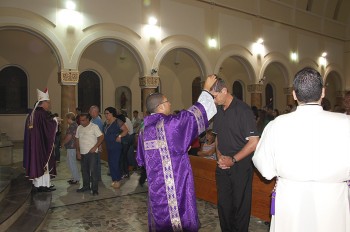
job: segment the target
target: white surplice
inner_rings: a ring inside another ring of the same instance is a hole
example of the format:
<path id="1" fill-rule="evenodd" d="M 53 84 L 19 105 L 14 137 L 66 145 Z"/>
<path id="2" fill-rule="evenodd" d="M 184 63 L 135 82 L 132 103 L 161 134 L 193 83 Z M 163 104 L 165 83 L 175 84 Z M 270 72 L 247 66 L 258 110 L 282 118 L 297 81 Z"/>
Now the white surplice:
<path id="1" fill-rule="evenodd" d="M 269 180 L 277 176 L 279 180 L 277 185 L 275 214 L 272 218 L 270 231 L 283 232 L 350 232 L 349 188 L 345 180 L 350 180 L 350 117 L 343 114 L 324 111 L 321 106 L 315 105 L 298 106 L 295 112 L 279 116 L 267 125 L 258 144 L 253 160 L 255 166 L 264 177 Z"/>

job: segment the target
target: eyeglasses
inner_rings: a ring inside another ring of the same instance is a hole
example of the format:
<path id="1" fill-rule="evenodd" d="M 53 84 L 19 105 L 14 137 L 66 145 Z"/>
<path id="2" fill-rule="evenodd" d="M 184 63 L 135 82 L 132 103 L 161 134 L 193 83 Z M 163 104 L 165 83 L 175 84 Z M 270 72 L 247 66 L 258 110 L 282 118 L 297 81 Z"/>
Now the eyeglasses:
<path id="1" fill-rule="evenodd" d="M 170 101 L 167 100 L 163 102 L 162 102 L 157 105 L 156 104 L 156 108 L 160 105 Z"/>

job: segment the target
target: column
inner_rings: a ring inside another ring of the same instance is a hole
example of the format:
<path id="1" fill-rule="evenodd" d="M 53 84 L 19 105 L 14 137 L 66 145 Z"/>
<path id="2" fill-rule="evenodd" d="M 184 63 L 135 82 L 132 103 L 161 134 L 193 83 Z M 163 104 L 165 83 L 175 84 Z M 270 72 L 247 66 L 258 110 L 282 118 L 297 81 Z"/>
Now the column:
<path id="1" fill-rule="evenodd" d="M 63 70 L 62 71 L 58 73 L 58 82 L 61 86 L 61 113 L 60 118 L 64 119 L 67 112 L 72 112 L 76 113 L 75 110 L 77 106 L 76 105 L 76 85 L 78 84 L 79 78 L 79 71 Z M 67 124 L 66 120 L 63 120 L 62 124 L 61 125 L 62 132 L 62 136 L 64 136 L 67 128 Z"/>
<path id="2" fill-rule="evenodd" d="M 146 100 L 149 95 L 156 92 L 156 90 L 159 85 L 159 76 L 152 75 L 150 76 L 144 76 L 139 78 L 139 84 L 141 88 L 142 93 L 141 96 L 141 104 L 142 112 L 146 112 Z"/>
<path id="3" fill-rule="evenodd" d="M 288 87 L 283 89 L 284 93 L 286 96 L 286 106 L 289 105 L 295 106 L 293 105 L 295 105 L 295 101 L 292 94 L 293 90 L 293 87 Z"/>
<path id="4" fill-rule="evenodd" d="M 263 85 L 261 84 L 252 84 L 247 86 L 249 94 L 250 92 L 251 94 L 251 106 L 255 106 L 259 109 L 263 108 L 262 107 L 262 95 Z"/>

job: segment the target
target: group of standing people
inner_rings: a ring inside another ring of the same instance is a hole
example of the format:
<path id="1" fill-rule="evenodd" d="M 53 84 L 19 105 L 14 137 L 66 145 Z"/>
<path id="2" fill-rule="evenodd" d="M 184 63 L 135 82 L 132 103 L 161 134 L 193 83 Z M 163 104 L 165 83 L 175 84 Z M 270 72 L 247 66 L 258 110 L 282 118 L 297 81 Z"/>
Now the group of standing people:
<path id="1" fill-rule="evenodd" d="M 83 192 L 92 190 L 93 195 L 98 195 L 98 181 L 101 180 L 101 167 L 100 158 L 102 149 L 101 145 L 105 140 L 108 157 L 108 162 L 109 172 L 112 179 L 111 186 L 117 189 L 121 187 L 121 179 L 129 176 L 127 160 L 127 156 L 130 146 L 130 132 L 132 135 L 132 125 L 130 126 L 130 121 L 125 115 L 117 114 L 117 110 L 113 107 L 107 107 L 104 111 L 106 121 L 103 123 L 99 114 L 99 110 L 97 106 L 91 106 L 90 109 L 89 114 L 80 114 L 80 121 L 81 125 L 77 128 L 76 137 L 77 145 L 77 155 L 79 160 L 81 158 L 83 182 L 83 187 L 77 190 L 77 192 Z M 90 142 L 87 144 L 82 144 L 82 140 Z M 79 150 L 84 148 L 85 153 L 81 153 Z M 90 181 L 92 184 L 90 187 Z"/>
<path id="2" fill-rule="evenodd" d="M 261 137 L 256 125 L 256 119 L 250 107 L 229 93 L 225 82 L 213 75 L 208 77 L 197 103 L 191 107 L 176 114 L 171 114 L 170 103 L 165 95 L 158 93 L 150 95 L 146 101 L 146 108 L 152 114 L 144 119 L 144 128 L 140 133 L 138 142 L 137 159 L 139 165 L 145 166 L 148 178 L 149 194 L 148 215 L 149 219 L 149 231 L 198 231 L 200 226 L 196 207 L 192 172 L 187 152 L 192 142 L 208 126 L 208 122 L 213 116 L 213 131 L 216 135 L 216 150 L 217 158 L 216 179 L 218 195 L 218 209 L 221 231 L 248 231 L 251 210 L 253 170 L 253 163 L 266 179 L 277 178 L 271 204 L 272 219 L 270 231 L 296 232 L 305 231 L 350 231 L 350 194 L 348 185 L 350 178 L 350 117 L 346 115 L 350 113 L 350 92 L 346 93 L 344 103 L 347 113 L 341 114 L 324 111 L 321 105 L 325 92 L 321 75 L 313 68 L 305 68 L 296 74 L 293 85 L 293 97 L 299 104 L 294 112 L 277 117 L 268 124 Z"/>
<path id="3" fill-rule="evenodd" d="M 209 120 L 214 116 L 213 129 L 216 135 L 216 151 L 218 162 L 216 174 L 218 193 L 218 208 L 221 227 L 222 231 L 248 231 L 250 216 L 253 167 L 251 161 L 252 154 L 259 140 L 254 116 L 249 106 L 229 94 L 225 82 L 213 75 L 207 78 L 197 103 L 187 110 L 183 110 L 176 114 L 171 114 L 171 104 L 165 95 L 158 93 L 150 95 L 146 101 L 146 108 L 152 114 L 144 119 L 144 126 L 139 135 L 137 158 L 138 164 L 145 167 L 147 172 L 149 192 L 149 231 L 198 231 L 200 224 L 197 212 L 193 176 L 187 152 L 193 140 L 206 130 Z"/>
<path id="4" fill-rule="evenodd" d="M 226 83 L 214 75 L 208 76 L 197 102 L 187 110 L 183 110 L 176 114 L 172 114 L 170 100 L 160 92 L 147 96 L 146 107 L 150 115 L 144 118 L 144 124 L 139 132 L 137 150 L 137 163 L 145 168 L 148 180 L 148 222 L 150 231 L 199 231 L 200 224 L 197 211 L 193 176 L 188 154 L 189 148 L 193 140 L 206 130 L 209 120 L 213 117 L 213 131 L 216 135 L 215 143 L 217 159 L 216 178 L 218 197 L 218 209 L 221 231 L 248 231 L 251 210 L 253 171 L 253 164 L 266 179 L 277 178 L 273 199 L 271 212 L 273 212 L 270 231 L 296 232 L 303 231 L 350 231 L 350 216 L 349 187 L 346 182 L 350 179 L 350 117 L 346 115 L 350 112 L 350 93 L 343 101 L 349 103 L 347 113 L 343 114 L 324 111 L 321 104 L 325 91 L 321 75 L 313 68 L 304 68 L 295 75 L 293 95 L 298 104 L 296 111 L 278 117 L 267 125 L 260 139 L 254 115 L 250 107 L 229 93 Z M 112 187 L 120 186 L 121 172 L 114 172 L 118 167 L 118 156 L 113 156 L 122 150 L 122 140 L 129 132 L 123 120 L 119 120 L 115 108 L 109 107 L 105 109 L 106 122 L 101 131 L 97 125 L 90 122 L 90 114 L 81 114 L 75 137 L 77 156 L 82 158 L 83 187 L 77 190 L 81 192 L 92 189 L 94 195 L 98 194 L 97 189 L 97 174 L 98 153 L 101 143 L 105 139 L 109 156 L 108 160 L 112 178 Z M 35 187 L 50 188 L 50 174 L 55 175 L 55 167 L 52 158 L 54 135 L 57 129 L 57 118 L 50 118 L 46 112 L 49 107 L 48 93 L 40 91 L 40 100 L 28 118 L 26 124 L 24 155 L 24 166 Z M 43 154 L 41 158 L 34 159 L 34 154 Z M 45 142 L 39 139 L 46 135 Z"/>
<path id="5" fill-rule="evenodd" d="M 112 180 L 111 186 L 115 188 L 120 188 L 121 182 L 122 174 L 128 176 L 127 162 L 127 153 L 131 143 L 129 134 L 133 129 L 132 125 L 127 128 L 126 118 L 130 121 L 125 115 L 117 114 L 117 110 L 113 107 L 107 107 L 104 112 L 107 121 L 104 124 L 99 114 L 99 108 L 95 105 L 90 107 L 89 113 L 81 113 L 77 116 L 72 112 L 68 112 L 65 116 L 68 126 L 67 132 L 59 145 L 55 139 L 59 126 L 60 118 L 50 115 L 50 101 L 47 89 L 44 92 L 37 90 L 38 96 L 38 101 L 33 110 L 28 116 L 26 122 L 24 142 L 24 157 L 23 165 L 26 170 L 26 175 L 33 180 L 33 184 L 36 190 L 40 192 L 47 192 L 55 190 L 50 179 L 56 175 L 56 170 L 55 151 L 61 147 L 65 147 L 67 151 L 67 164 L 72 176 L 68 183 L 71 184 L 79 184 L 80 176 L 77 165 L 76 160 L 80 160 L 83 183 L 82 187 L 76 190 L 79 192 L 92 191 L 92 195 L 98 195 L 98 183 L 101 179 L 101 162 L 102 142 L 106 140 L 106 145 L 108 156 L 108 163 Z M 124 147 L 125 154 L 122 152 Z"/>

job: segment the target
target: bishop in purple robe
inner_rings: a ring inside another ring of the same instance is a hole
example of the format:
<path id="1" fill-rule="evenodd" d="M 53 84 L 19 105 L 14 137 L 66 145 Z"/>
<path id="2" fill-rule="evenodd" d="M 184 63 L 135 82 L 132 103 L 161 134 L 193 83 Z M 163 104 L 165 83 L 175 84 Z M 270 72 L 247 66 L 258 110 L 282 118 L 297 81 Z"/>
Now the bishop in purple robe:
<path id="1" fill-rule="evenodd" d="M 40 191 L 52 191 L 50 180 L 50 176 L 56 176 L 56 163 L 54 153 L 54 142 L 58 123 L 57 118 L 51 117 L 49 112 L 50 106 L 50 100 L 47 91 L 43 92 L 37 89 L 38 97 L 38 101 L 33 110 L 28 116 L 26 120 L 24 136 L 23 163 L 25 170 L 26 176 L 33 181 L 34 186 Z"/>
<path id="2" fill-rule="evenodd" d="M 137 158 L 138 165 L 146 167 L 148 182 L 148 217 L 149 231 L 198 231 L 199 227 L 199 222 L 197 210 L 193 177 L 192 170 L 187 152 L 193 140 L 208 128 L 208 122 L 216 113 L 216 107 L 214 103 L 213 97 L 208 91 L 216 80 L 216 75 L 208 76 L 204 88 L 197 102 L 187 110 L 183 110 L 179 113 L 175 115 L 171 115 L 171 105 L 167 98 L 161 93 L 156 93 L 149 96 L 146 101 L 146 108 L 152 114 L 144 119 L 144 127 L 140 132 L 138 141 Z"/>

